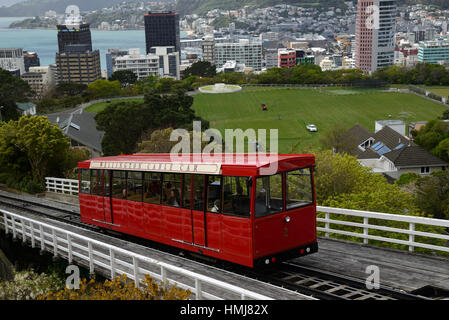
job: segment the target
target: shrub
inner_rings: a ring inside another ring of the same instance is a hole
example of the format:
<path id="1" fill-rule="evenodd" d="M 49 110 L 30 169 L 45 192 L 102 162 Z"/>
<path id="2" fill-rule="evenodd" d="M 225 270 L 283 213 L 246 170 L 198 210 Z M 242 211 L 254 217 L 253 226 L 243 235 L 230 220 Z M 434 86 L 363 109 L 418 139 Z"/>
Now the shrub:
<path id="1" fill-rule="evenodd" d="M 402 174 L 398 180 L 396 182 L 398 186 L 402 186 L 407 184 L 418 179 L 419 177 L 419 175 L 415 173 L 405 173 L 407 174 Z"/>
<path id="2" fill-rule="evenodd" d="M 43 274 L 38 274 L 32 270 L 16 272 L 14 272 L 14 281 L 8 281 L 0 282 L 0 300 L 33 300 L 49 291 L 61 290 L 64 286 L 64 281 L 53 274 L 49 275 L 42 273 Z"/>
<path id="3" fill-rule="evenodd" d="M 191 294 L 190 290 L 184 290 L 176 287 L 176 285 L 170 286 L 168 282 L 160 285 L 148 275 L 145 275 L 145 280 L 143 280 L 141 288 L 136 287 L 134 281 L 127 279 L 126 275 L 122 275 L 115 277 L 112 281 L 107 280 L 103 283 L 95 282 L 92 278 L 89 282 L 84 278 L 80 281 L 80 289 L 70 289 L 66 288 L 55 292 L 51 291 L 37 298 L 40 300 L 184 300 L 188 299 Z"/>

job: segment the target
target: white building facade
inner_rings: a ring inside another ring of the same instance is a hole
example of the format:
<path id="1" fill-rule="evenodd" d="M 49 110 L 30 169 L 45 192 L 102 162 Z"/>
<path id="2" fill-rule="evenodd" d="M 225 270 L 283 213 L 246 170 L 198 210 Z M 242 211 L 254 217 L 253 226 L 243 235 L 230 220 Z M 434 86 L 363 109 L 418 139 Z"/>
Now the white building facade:
<path id="1" fill-rule="evenodd" d="M 0 48 L 0 68 L 1 68 L 8 71 L 15 71 L 19 70 L 21 75 L 25 72 L 25 68 L 23 54 L 23 49 L 19 48 Z"/>
<path id="2" fill-rule="evenodd" d="M 258 40 L 241 39 L 238 43 L 215 43 L 215 60 L 217 68 L 221 68 L 228 61 L 236 61 L 236 63 L 240 63 L 245 64 L 246 67 L 250 67 L 257 71 L 262 71 L 262 42 Z"/>

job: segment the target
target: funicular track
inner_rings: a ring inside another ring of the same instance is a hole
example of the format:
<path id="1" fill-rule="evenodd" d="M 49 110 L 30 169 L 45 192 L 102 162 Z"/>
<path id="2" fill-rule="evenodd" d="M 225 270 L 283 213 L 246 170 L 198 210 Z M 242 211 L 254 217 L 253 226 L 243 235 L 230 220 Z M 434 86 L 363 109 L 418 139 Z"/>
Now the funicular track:
<path id="1" fill-rule="evenodd" d="M 431 300 L 429 298 L 382 286 L 378 289 L 368 290 L 364 281 L 358 279 L 345 276 L 307 267 L 301 266 L 294 262 L 284 262 L 272 266 L 268 269 L 252 270 L 235 265 L 223 264 L 224 268 L 229 271 L 234 272 L 278 286 L 310 296 L 320 300 Z M 62 222 L 98 232 L 100 228 L 86 224 L 81 222 L 79 213 L 69 210 L 20 198 L 0 194 L 0 208 L 10 208 Z M 158 250 L 165 250 L 172 254 L 177 252 L 171 247 L 155 243 L 151 241 L 115 232 L 108 233 L 109 236 L 116 237 L 139 244 L 153 247 Z M 195 254 L 196 260 L 210 264 L 214 264 L 209 261 L 200 260 Z"/>
<path id="2" fill-rule="evenodd" d="M 378 289 L 367 289 L 366 282 L 359 279 L 304 266 L 298 265 L 297 262 L 284 262 L 266 272 L 261 278 L 266 281 L 279 286 L 324 300 L 432 300 L 425 297 L 412 294 L 406 292 L 383 286 Z"/>

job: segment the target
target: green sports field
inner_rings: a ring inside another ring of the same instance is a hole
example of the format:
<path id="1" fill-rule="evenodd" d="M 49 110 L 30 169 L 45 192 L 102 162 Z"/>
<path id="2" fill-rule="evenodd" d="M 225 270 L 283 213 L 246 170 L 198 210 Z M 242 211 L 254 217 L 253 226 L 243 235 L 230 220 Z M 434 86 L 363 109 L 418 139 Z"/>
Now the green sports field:
<path id="1" fill-rule="evenodd" d="M 388 119 L 389 114 L 394 119 L 404 118 L 407 122 L 433 119 L 442 114 L 446 107 L 412 94 L 384 92 L 378 90 L 310 89 L 270 88 L 245 88 L 242 92 L 227 94 L 198 94 L 194 96 L 194 108 L 199 116 L 210 121 L 211 127 L 219 129 L 223 134 L 225 129 L 233 129 L 240 128 L 244 130 L 250 128 L 279 129 L 279 151 L 285 153 L 289 152 L 292 145 L 297 145 L 297 151 L 307 148 L 319 146 L 320 137 L 328 130 L 338 124 L 349 128 L 356 124 L 360 124 L 369 130 L 374 131 L 374 121 Z M 318 132 L 312 134 L 306 130 L 306 125 L 311 123 L 318 127 Z M 261 103 L 268 105 L 269 111 L 261 111 Z"/>

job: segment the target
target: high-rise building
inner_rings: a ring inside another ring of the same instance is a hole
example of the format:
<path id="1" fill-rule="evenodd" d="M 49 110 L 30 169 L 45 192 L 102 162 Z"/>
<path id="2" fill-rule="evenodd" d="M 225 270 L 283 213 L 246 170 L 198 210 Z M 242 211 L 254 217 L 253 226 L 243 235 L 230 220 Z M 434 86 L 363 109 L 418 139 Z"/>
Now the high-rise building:
<path id="1" fill-rule="evenodd" d="M 55 84 L 55 81 L 53 71 L 49 66 L 39 67 L 41 66 L 33 66 L 35 67 L 30 67 L 28 72 L 25 73 L 20 77 L 28 83 L 38 99 L 42 98 Z"/>
<path id="2" fill-rule="evenodd" d="M 130 70 L 137 76 L 138 80 L 142 80 L 150 76 L 154 76 L 158 75 L 162 77 L 171 77 L 178 80 L 180 79 L 179 57 L 173 46 L 168 47 L 152 47 L 149 54 L 145 55 L 141 54 L 139 49 L 131 49 L 119 52 L 125 52 L 128 54 L 115 57 L 111 67 L 112 72 L 124 70 Z"/>
<path id="3" fill-rule="evenodd" d="M 375 71 L 379 68 L 394 64 L 394 41 L 396 10 L 396 0 L 358 0 L 356 28 L 356 68 L 360 69 L 365 73 L 369 74 Z"/>
<path id="4" fill-rule="evenodd" d="M 176 51 L 174 46 L 156 46 L 151 48 L 149 54 L 159 56 L 159 72 L 160 76 L 165 77 L 172 77 L 178 80 L 180 79 L 180 66 L 179 61 L 180 59 L 178 50 Z"/>
<path id="5" fill-rule="evenodd" d="M 88 49 L 92 52 L 92 46 L 91 33 L 89 24 L 85 24 L 81 23 L 82 24 L 77 24 L 57 25 L 58 33 L 58 47 L 60 53 L 65 52 L 66 45 L 88 45 Z"/>
<path id="6" fill-rule="evenodd" d="M 57 82 L 72 82 L 84 84 L 89 84 L 94 81 L 101 78 L 100 55 L 99 50 L 92 51 L 92 45 L 90 29 L 88 24 L 83 23 L 78 9 L 70 12 L 68 11 L 64 25 L 58 25 L 58 43 L 59 51 L 56 55 L 57 77 Z"/>
<path id="7" fill-rule="evenodd" d="M 115 58 L 114 64 L 112 68 L 113 72 L 117 71 L 128 70 L 132 71 L 136 75 L 138 80 L 142 80 L 150 76 L 154 76 L 159 75 L 159 57 L 155 55 L 140 55 L 140 49 L 129 49 L 127 55 L 119 56 Z"/>
<path id="8" fill-rule="evenodd" d="M 278 52 L 278 67 L 291 67 L 296 66 L 296 51 L 293 49 L 279 49 Z"/>
<path id="9" fill-rule="evenodd" d="M 202 40 L 202 47 L 203 61 L 206 61 L 212 63 L 210 64 L 215 64 L 215 58 L 214 54 L 215 48 L 215 39 L 213 35 L 206 35 Z"/>
<path id="10" fill-rule="evenodd" d="M 418 54 L 418 61 L 420 62 L 433 63 L 437 63 L 449 61 L 449 40 L 437 40 L 433 41 L 425 41 L 419 43 Z"/>
<path id="11" fill-rule="evenodd" d="M 110 78 L 112 74 L 115 70 L 114 71 L 115 62 L 118 57 L 122 57 L 128 55 L 129 55 L 129 50 L 121 50 L 117 48 L 110 48 L 112 49 L 108 49 L 108 51 L 106 54 L 106 65 L 107 77 Z"/>
<path id="12" fill-rule="evenodd" d="M 40 65 L 40 59 L 37 53 L 35 52 L 33 52 L 23 51 L 24 55 L 24 59 L 25 71 L 28 72 L 29 72 L 30 67 L 39 67 Z"/>
<path id="13" fill-rule="evenodd" d="M 224 64 L 228 61 L 234 61 L 238 64 L 245 64 L 246 67 L 249 67 L 256 71 L 261 71 L 262 67 L 262 43 L 260 40 L 240 39 L 239 43 L 215 43 L 215 60 L 217 68 L 222 68 Z"/>
<path id="14" fill-rule="evenodd" d="M 164 12 L 150 12 L 144 16 L 145 27 L 146 49 L 148 55 L 152 47 L 164 47 L 171 46 L 175 47 L 175 51 L 179 52 L 179 56 L 181 56 L 181 52 L 179 18 L 179 14 L 171 11 Z"/>
<path id="15" fill-rule="evenodd" d="M 84 84 L 88 85 L 96 80 L 101 79 L 100 54 L 98 50 L 93 51 L 83 50 L 76 51 L 72 50 L 56 54 L 57 74 L 57 79 L 58 83 L 63 82 L 70 82 Z"/>
<path id="16" fill-rule="evenodd" d="M 23 54 L 23 49 L 19 48 L 0 48 L 0 68 L 9 71 L 15 75 L 19 76 L 25 72 L 25 68 Z"/>

